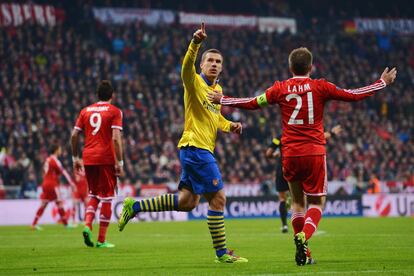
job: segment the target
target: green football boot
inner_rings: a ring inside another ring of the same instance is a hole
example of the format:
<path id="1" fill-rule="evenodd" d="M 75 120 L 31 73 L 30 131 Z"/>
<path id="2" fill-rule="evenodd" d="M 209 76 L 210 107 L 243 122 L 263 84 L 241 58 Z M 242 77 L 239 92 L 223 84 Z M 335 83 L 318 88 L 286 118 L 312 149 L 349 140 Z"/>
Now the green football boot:
<path id="1" fill-rule="evenodd" d="M 106 241 L 102 243 L 98 242 L 96 243 L 96 247 L 99 248 L 114 248 L 115 246 L 115 245 Z"/>
<path id="2" fill-rule="evenodd" d="M 218 263 L 247 263 L 248 261 L 248 259 L 235 255 L 234 256 L 233 250 L 228 250 L 226 254 L 225 254 L 220 257 L 216 256 L 216 258 L 215 262 Z"/>
<path id="3" fill-rule="evenodd" d="M 37 225 L 32 225 L 31 228 L 33 230 L 39 231 L 43 231 L 44 230 L 41 226 Z"/>
<path id="4" fill-rule="evenodd" d="M 90 227 L 84 227 L 84 228 L 82 232 L 82 233 L 84 240 L 85 245 L 89 247 L 94 247 L 94 244 L 92 240 L 92 233 L 90 229 L 88 228 Z"/>
<path id="5" fill-rule="evenodd" d="M 131 218 L 132 219 L 135 215 L 133 208 L 133 205 L 136 201 L 133 199 L 128 197 L 124 199 L 122 211 L 119 220 L 118 225 L 119 231 L 123 231 L 124 228 Z"/>
<path id="6" fill-rule="evenodd" d="M 304 232 L 300 232 L 295 235 L 294 240 L 296 247 L 295 261 L 298 266 L 302 266 L 306 264 L 307 262 L 307 249 L 308 245 L 306 239 L 305 234 Z"/>

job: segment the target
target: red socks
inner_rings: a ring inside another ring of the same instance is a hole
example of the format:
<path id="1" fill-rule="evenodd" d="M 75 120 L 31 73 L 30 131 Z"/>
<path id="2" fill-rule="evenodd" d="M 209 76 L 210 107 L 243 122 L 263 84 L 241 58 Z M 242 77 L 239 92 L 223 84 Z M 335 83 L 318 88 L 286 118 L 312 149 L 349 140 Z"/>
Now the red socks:
<path id="1" fill-rule="evenodd" d="M 303 232 L 305 233 L 306 240 L 309 240 L 310 238 L 316 230 L 322 215 L 322 211 L 319 207 L 315 206 L 310 206 L 310 207 L 307 212 L 305 218 L 305 223 L 303 228 Z"/>
<path id="2" fill-rule="evenodd" d="M 109 225 L 112 213 L 111 204 L 111 200 L 102 200 L 102 202 L 100 212 L 100 225 L 99 229 L 98 242 L 102 243 L 105 242 L 107 229 Z M 88 203 L 87 204 L 85 215 L 85 225 L 91 229 L 92 231 L 92 224 L 95 217 L 95 214 L 100 201 L 99 199 L 95 197 L 91 197 Z"/>
<path id="3" fill-rule="evenodd" d="M 40 206 L 36 213 L 36 215 L 32 224 L 32 226 L 38 225 L 37 224 L 39 219 L 42 215 L 44 211 L 47 206 L 46 204 L 46 206 L 42 207 L 44 206 Z"/>
<path id="4" fill-rule="evenodd" d="M 100 226 L 99 231 L 98 242 L 102 243 L 105 242 L 106 235 L 107 229 L 109 225 L 112 212 L 111 207 L 111 201 L 103 201 L 102 204 L 100 212 Z"/>
<path id="5" fill-rule="evenodd" d="M 95 197 L 91 197 L 88 203 L 87 203 L 85 215 L 85 226 L 92 230 L 92 224 L 95 217 L 95 214 L 98 207 L 99 201 L 99 199 Z"/>
<path id="6" fill-rule="evenodd" d="M 58 212 L 61 218 L 62 223 L 66 226 L 68 224 L 67 222 L 66 213 L 63 207 L 58 207 Z"/>
<path id="7" fill-rule="evenodd" d="M 303 230 L 304 225 L 305 221 L 305 214 L 301 212 L 293 212 L 292 216 L 291 217 L 291 221 L 294 232 L 295 235 Z"/>

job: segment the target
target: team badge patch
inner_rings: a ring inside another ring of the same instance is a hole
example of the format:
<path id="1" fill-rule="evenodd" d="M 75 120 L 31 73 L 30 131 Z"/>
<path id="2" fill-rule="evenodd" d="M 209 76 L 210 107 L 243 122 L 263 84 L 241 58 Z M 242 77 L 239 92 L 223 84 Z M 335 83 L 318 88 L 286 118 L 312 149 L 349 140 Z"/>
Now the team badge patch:
<path id="1" fill-rule="evenodd" d="M 213 179 L 213 185 L 216 186 L 217 186 L 219 182 L 218 179 Z"/>

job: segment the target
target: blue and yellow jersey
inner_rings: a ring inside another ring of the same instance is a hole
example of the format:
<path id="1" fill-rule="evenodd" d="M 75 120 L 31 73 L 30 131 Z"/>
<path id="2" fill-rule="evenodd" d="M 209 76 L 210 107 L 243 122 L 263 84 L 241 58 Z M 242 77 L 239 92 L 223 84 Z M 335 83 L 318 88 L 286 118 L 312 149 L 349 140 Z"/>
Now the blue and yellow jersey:
<path id="1" fill-rule="evenodd" d="M 225 132 L 229 132 L 231 122 L 224 118 L 221 113 L 221 105 L 217 104 L 212 104 L 207 98 L 208 91 L 214 91 L 222 92 L 222 88 L 218 83 L 211 84 L 200 75 L 196 73 L 195 63 L 200 44 L 195 44 L 192 40 L 183 61 L 181 76 L 183 81 L 184 87 L 185 124 L 183 133 L 178 145 L 179 148 L 186 146 L 193 146 L 199 148 L 208 150 L 213 153 L 217 134 L 217 128 Z"/>

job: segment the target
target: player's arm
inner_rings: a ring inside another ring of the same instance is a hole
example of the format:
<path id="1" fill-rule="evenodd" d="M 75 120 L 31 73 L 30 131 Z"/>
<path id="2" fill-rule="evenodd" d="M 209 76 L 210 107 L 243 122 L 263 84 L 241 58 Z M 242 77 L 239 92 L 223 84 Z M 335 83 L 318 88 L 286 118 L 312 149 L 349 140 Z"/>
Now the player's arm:
<path id="1" fill-rule="evenodd" d="M 122 113 L 119 109 L 115 111 L 111 127 L 112 129 L 112 140 L 114 147 L 116 161 L 115 165 L 116 175 L 121 176 L 124 174 L 123 165 L 124 167 L 123 155 L 122 132 Z"/>
<path id="2" fill-rule="evenodd" d="M 116 166 L 115 164 L 116 173 L 119 177 L 123 175 L 123 164 L 124 166 L 123 156 L 122 151 L 123 153 L 122 137 L 121 130 L 113 127 L 112 132 L 112 140 L 114 145 L 114 149 L 116 158 Z"/>
<path id="3" fill-rule="evenodd" d="M 397 71 L 395 67 L 391 70 L 387 67 L 382 74 L 380 79 L 370 85 L 363 87 L 355 89 L 343 89 L 338 87 L 331 83 L 327 82 L 325 84 L 325 90 L 328 93 L 327 98 L 330 99 L 345 101 L 358 101 L 373 95 L 375 91 L 381 90 L 394 81 L 396 77 Z"/>
<path id="4" fill-rule="evenodd" d="M 275 82 L 273 86 L 269 88 L 263 93 L 259 96 L 247 98 L 237 98 L 225 96 L 219 92 L 213 91 L 209 91 L 207 97 L 212 103 L 217 104 L 234 107 L 242 109 L 254 110 L 265 107 L 269 105 L 277 104 L 277 94 L 279 90 L 279 83 Z"/>
<path id="5" fill-rule="evenodd" d="M 193 34 L 193 38 L 190 44 L 186 53 L 183 61 L 181 73 L 181 77 L 185 87 L 193 87 L 196 76 L 195 62 L 197 57 L 198 51 L 200 47 L 201 43 L 207 36 L 205 30 L 205 24 L 201 22 L 201 27 Z"/>
<path id="6" fill-rule="evenodd" d="M 72 178 L 69 174 L 64 168 L 60 161 L 56 159 L 55 160 L 56 164 L 59 170 L 63 175 L 73 189 L 76 190 L 76 186 Z"/>
<path id="7" fill-rule="evenodd" d="M 278 138 L 274 138 L 271 143 L 266 150 L 265 154 L 266 158 L 271 158 L 280 156 L 280 151 L 277 150 L 280 148 L 280 140 Z"/>
<path id="8" fill-rule="evenodd" d="M 218 126 L 219 129 L 224 132 L 231 132 L 239 134 L 243 133 L 242 132 L 242 124 L 239 122 L 232 122 L 228 120 L 221 114 L 220 114 Z"/>
<path id="9" fill-rule="evenodd" d="M 78 146 L 79 148 L 79 136 L 84 126 L 83 125 L 82 115 L 83 116 L 82 110 L 76 122 L 74 129 L 72 130 L 71 139 L 72 160 L 73 164 L 74 171 L 76 172 L 81 170 L 83 165 L 79 157 Z"/>
<path id="10" fill-rule="evenodd" d="M 325 139 L 335 138 L 337 136 L 342 132 L 342 128 L 341 125 L 338 125 L 334 126 L 331 130 L 324 133 Z"/>
<path id="11" fill-rule="evenodd" d="M 218 104 L 244 109 L 253 110 L 258 109 L 264 107 L 268 105 L 268 101 L 266 93 L 261 94 L 260 96 L 247 98 L 236 98 L 222 95 L 221 93 L 214 91 L 213 92 L 209 91 L 207 97 L 212 104 Z"/>

